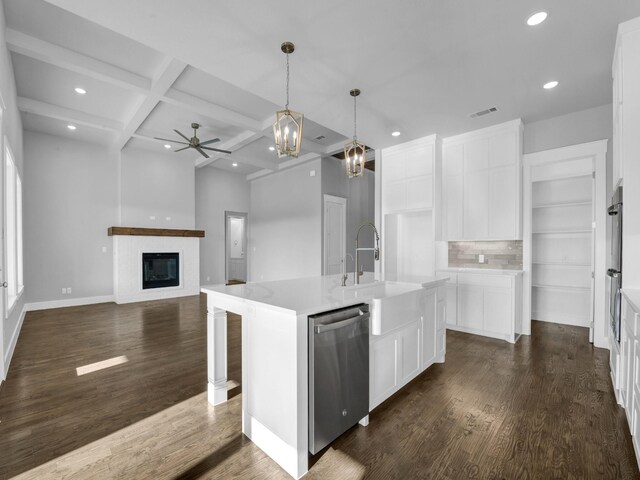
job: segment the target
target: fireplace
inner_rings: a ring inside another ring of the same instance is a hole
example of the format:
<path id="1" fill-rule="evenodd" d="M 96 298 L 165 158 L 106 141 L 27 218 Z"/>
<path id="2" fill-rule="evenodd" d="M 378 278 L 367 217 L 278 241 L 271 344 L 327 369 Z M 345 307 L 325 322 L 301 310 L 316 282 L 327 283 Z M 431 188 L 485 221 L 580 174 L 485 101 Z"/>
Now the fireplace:
<path id="1" fill-rule="evenodd" d="M 163 253 L 142 253 L 142 274 L 143 283 L 142 288 L 147 289 L 171 287 L 176 287 L 180 285 L 180 278 L 179 252 Z"/>

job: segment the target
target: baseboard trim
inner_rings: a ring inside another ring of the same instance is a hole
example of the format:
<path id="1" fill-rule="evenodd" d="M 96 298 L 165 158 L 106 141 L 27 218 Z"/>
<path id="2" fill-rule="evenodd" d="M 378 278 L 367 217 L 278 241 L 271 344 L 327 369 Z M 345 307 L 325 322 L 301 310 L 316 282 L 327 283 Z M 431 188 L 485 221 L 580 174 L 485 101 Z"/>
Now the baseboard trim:
<path id="1" fill-rule="evenodd" d="M 17 342 L 25 317 L 27 311 L 26 304 L 24 304 L 18 322 L 14 331 L 12 335 L 8 350 L 5 354 L 4 359 L 4 367 L 5 371 L 2 373 L 3 375 L 2 380 L 6 379 L 8 374 L 10 363 L 12 359 L 17 343 Z"/>
<path id="2" fill-rule="evenodd" d="M 29 303 L 25 304 L 26 311 L 34 311 L 58 308 L 78 306 L 103 303 L 114 302 L 116 298 L 112 295 L 108 295 L 104 296 L 85 297 L 70 299 L 59 300 Z"/>

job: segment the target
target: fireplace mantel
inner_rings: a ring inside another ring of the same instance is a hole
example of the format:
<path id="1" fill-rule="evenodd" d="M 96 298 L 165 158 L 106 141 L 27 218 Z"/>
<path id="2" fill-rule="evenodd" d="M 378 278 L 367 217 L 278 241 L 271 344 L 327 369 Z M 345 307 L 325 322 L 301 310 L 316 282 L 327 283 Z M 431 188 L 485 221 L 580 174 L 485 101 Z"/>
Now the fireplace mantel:
<path id="1" fill-rule="evenodd" d="M 108 228 L 108 236 L 122 235 L 131 236 L 150 236 L 173 237 L 196 237 L 200 238 L 205 237 L 205 230 L 168 229 L 133 227 L 123 227 L 113 226 Z"/>

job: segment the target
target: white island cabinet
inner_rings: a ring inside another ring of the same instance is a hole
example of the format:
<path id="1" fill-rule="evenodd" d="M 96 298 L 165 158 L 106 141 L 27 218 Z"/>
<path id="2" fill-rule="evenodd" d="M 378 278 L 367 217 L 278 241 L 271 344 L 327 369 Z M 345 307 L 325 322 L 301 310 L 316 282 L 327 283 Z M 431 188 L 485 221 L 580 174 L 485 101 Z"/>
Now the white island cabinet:
<path id="1" fill-rule="evenodd" d="M 338 275 L 228 286 L 218 285 L 201 287 L 207 295 L 208 400 L 215 405 L 227 400 L 226 329 L 227 311 L 242 315 L 242 431 L 295 479 L 307 473 L 309 456 L 308 391 L 308 316 L 362 303 L 368 303 L 371 309 L 369 367 L 370 389 L 370 410 L 387 398 L 435 362 L 443 362 L 445 346 L 445 280 L 429 277 L 405 279 L 401 281 L 374 281 L 360 285 L 341 287 Z M 360 423 L 367 424 L 368 416 Z"/>

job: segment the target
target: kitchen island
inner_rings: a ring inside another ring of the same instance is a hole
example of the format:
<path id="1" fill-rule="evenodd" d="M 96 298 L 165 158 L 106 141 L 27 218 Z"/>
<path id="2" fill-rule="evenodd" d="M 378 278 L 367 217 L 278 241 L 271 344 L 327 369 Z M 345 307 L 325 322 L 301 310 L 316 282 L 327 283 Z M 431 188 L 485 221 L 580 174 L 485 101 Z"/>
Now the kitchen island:
<path id="1" fill-rule="evenodd" d="M 242 432 L 295 478 L 300 478 L 308 469 L 308 316 L 365 302 L 371 306 L 370 365 L 370 411 L 432 364 L 444 361 L 445 339 L 445 278 L 414 277 L 408 282 L 374 280 L 371 274 L 358 285 L 341 286 L 340 275 L 325 276 L 227 286 L 223 285 L 202 286 L 201 291 L 207 294 L 208 395 L 209 403 L 215 405 L 227 401 L 227 344 L 226 340 L 227 310 L 242 316 Z"/>

